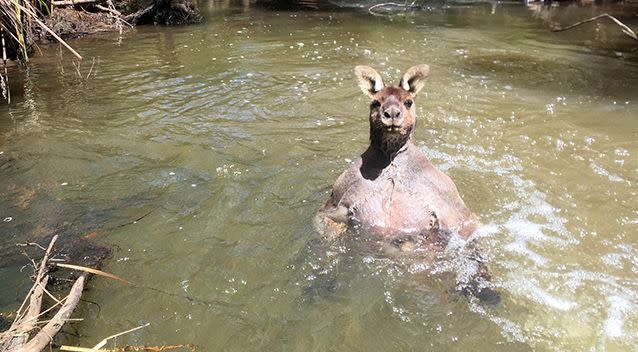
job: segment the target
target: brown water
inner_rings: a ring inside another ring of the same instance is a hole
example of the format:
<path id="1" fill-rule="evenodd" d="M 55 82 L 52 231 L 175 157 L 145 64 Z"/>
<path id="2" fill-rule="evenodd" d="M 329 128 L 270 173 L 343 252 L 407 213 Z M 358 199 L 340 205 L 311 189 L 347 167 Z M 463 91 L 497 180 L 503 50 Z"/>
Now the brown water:
<path id="1" fill-rule="evenodd" d="M 630 43 L 612 26 L 558 34 L 549 33 L 547 23 L 524 6 L 499 7 L 493 15 L 490 6 L 436 9 L 390 19 L 361 12 L 270 12 L 257 9 L 223 8 L 210 4 L 205 24 L 190 27 L 137 29 L 123 35 L 105 34 L 71 42 L 87 58 L 76 70 L 67 53 L 61 61 L 57 47 L 41 47 L 46 57 L 34 59 L 28 70 L 14 71 L 14 95 L 12 104 L 0 111 L 1 249 L 2 254 L 0 311 L 14 310 L 30 285 L 20 267 L 25 263 L 14 243 L 45 239 L 52 232 L 75 238 L 86 235 L 113 251 L 101 268 L 139 284 L 141 289 L 103 278 L 91 280 L 84 302 L 76 315 L 86 320 L 73 325 L 64 341 L 90 347 L 108 335 L 150 322 L 151 326 L 120 338 L 118 344 L 198 344 L 203 351 L 404 351 L 429 350 L 514 351 L 636 351 L 638 324 L 638 66 Z M 486 224 L 479 234 L 503 302 L 493 307 L 448 291 L 464 273 L 463 244 L 453 240 L 443 260 L 431 266 L 364 253 L 353 241 L 344 241 L 340 248 L 325 249 L 313 241 L 312 216 L 325 200 L 336 177 L 367 144 L 367 103 L 354 82 L 353 65 L 370 64 L 393 81 L 409 66 L 424 62 L 431 66 L 431 78 L 418 100 L 418 146 L 455 181 L 466 203 Z"/>

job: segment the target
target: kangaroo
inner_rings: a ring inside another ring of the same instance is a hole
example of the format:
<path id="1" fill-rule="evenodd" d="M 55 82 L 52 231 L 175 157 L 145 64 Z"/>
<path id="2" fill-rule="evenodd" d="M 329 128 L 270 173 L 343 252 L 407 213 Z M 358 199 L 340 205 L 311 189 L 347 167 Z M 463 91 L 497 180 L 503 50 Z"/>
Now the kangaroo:
<path id="1" fill-rule="evenodd" d="M 386 254 L 404 254 L 425 261 L 433 260 L 433 254 L 447 245 L 451 236 L 457 235 L 466 241 L 481 224 L 467 208 L 451 178 L 436 168 L 415 145 L 413 138 L 416 122 L 414 98 L 423 87 L 429 72 L 429 65 L 421 64 L 412 67 L 405 72 L 397 85 L 386 86 L 378 73 L 369 66 L 355 66 L 355 72 L 360 88 L 370 100 L 370 145 L 356 161 L 338 177 L 333 187 L 331 195 L 314 219 L 315 228 L 327 243 L 337 241 L 349 228 L 360 239 Z M 472 275 L 457 282 L 457 289 L 464 293 L 473 295 L 485 303 L 496 304 L 500 301 L 500 294 L 492 289 L 489 283 L 491 276 L 489 269 L 473 243 L 468 243 L 467 248 L 471 253 L 470 260 L 474 261 L 476 269 Z"/>
<path id="2" fill-rule="evenodd" d="M 349 228 L 355 228 L 367 236 L 373 236 L 375 240 L 391 245 L 402 251 L 409 251 L 428 245 L 444 246 L 452 233 L 466 240 L 478 226 L 478 222 L 462 200 L 456 186 L 450 178 L 434 166 L 414 144 L 413 138 L 416 122 L 414 98 L 423 87 L 429 72 L 429 65 L 423 64 L 410 67 L 402 77 L 398 85 L 385 86 L 381 76 L 372 68 L 367 66 L 355 66 L 355 72 L 359 86 L 370 101 L 370 145 L 360 157 L 344 172 L 338 177 L 328 200 L 315 218 L 315 228 L 326 239 L 333 242 Z"/>

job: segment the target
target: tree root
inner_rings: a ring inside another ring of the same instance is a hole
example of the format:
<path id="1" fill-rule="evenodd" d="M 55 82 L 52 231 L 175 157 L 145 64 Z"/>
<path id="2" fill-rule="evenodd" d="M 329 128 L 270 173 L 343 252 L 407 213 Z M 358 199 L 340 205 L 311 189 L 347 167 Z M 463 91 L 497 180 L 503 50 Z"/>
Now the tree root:
<path id="1" fill-rule="evenodd" d="M 135 13 L 128 15 L 124 17 L 124 21 L 128 22 L 134 26 L 138 24 L 141 18 L 142 18 L 153 11 L 155 7 L 155 3 L 152 3 L 151 5 Z"/>

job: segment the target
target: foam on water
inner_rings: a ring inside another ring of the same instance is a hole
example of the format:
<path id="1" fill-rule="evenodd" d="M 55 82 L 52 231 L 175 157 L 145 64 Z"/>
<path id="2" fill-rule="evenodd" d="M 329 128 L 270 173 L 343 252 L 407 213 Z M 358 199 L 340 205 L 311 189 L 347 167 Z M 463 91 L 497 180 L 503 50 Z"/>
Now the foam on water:
<path id="1" fill-rule="evenodd" d="M 608 299 L 609 307 L 608 316 L 604 324 L 604 330 L 608 337 L 619 337 L 623 336 L 623 326 L 625 322 L 626 317 L 630 308 L 630 302 L 626 299 L 622 297 L 618 296 L 610 296 Z"/>
<path id="2" fill-rule="evenodd" d="M 511 274 L 507 286 L 509 291 L 515 293 L 520 296 L 525 297 L 547 307 L 562 311 L 568 311 L 578 306 L 577 303 L 550 293 L 545 289 L 540 287 L 538 284 L 527 278 L 514 276 L 517 274 Z"/>
<path id="3" fill-rule="evenodd" d="M 576 263 L 555 254 L 578 251 L 584 229 L 575 230 L 568 227 L 568 215 L 552 202 L 541 186 L 526 178 L 522 160 L 506 152 L 499 158 L 493 150 L 463 146 L 463 153 L 454 153 L 460 149 L 451 144 L 443 148 L 430 148 L 421 144 L 421 150 L 446 172 L 455 168 L 469 169 L 472 173 L 488 174 L 490 178 L 497 178 L 499 187 L 513 195 L 473 237 L 481 240 L 493 272 L 493 284 L 499 290 L 506 293 L 502 311 L 485 309 L 481 304 L 471 301 L 469 307 L 471 311 L 485 317 L 500 327 L 503 336 L 509 340 L 524 343 L 536 348 L 560 350 L 570 347 L 569 338 L 575 336 L 598 336 L 593 344 L 605 349 L 607 339 L 627 338 L 628 325 L 635 326 L 638 292 L 635 288 L 637 282 L 629 283 L 605 271 L 597 272 L 579 269 L 581 265 L 592 260 L 588 256 L 576 257 Z M 632 245 L 624 244 L 613 252 L 602 256 L 599 260 L 609 268 L 622 269 L 635 255 Z M 462 280 L 472 274 L 473 268 L 455 261 L 437 265 L 433 271 L 457 271 L 457 279 Z M 608 177 L 611 182 L 625 182 L 592 162 L 593 172 Z M 578 317 L 576 321 L 551 318 L 562 314 Z M 462 248 L 464 244 L 451 243 L 451 247 Z M 586 345 L 581 339 L 575 345 Z M 603 323 L 595 324 L 596 319 Z"/>

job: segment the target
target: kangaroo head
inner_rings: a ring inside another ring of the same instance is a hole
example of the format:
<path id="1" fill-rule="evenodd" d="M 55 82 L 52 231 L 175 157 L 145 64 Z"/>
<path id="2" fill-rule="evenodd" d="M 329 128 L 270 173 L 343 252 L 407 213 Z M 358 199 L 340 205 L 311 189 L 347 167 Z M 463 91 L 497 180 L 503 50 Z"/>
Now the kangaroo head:
<path id="1" fill-rule="evenodd" d="M 355 72 L 361 89 L 370 99 L 370 134 L 371 142 L 375 147 L 379 147 L 388 156 L 395 154 L 404 146 L 411 137 L 416 123 L 416 118 L 414 98 L 423 87 L 429 71 L 429 65 L 421 64 L 412 67 L 405 72 L 397 86 L 386 86 L 381 77 L 374 69 L 368 66 L 355 66 Z"/>

